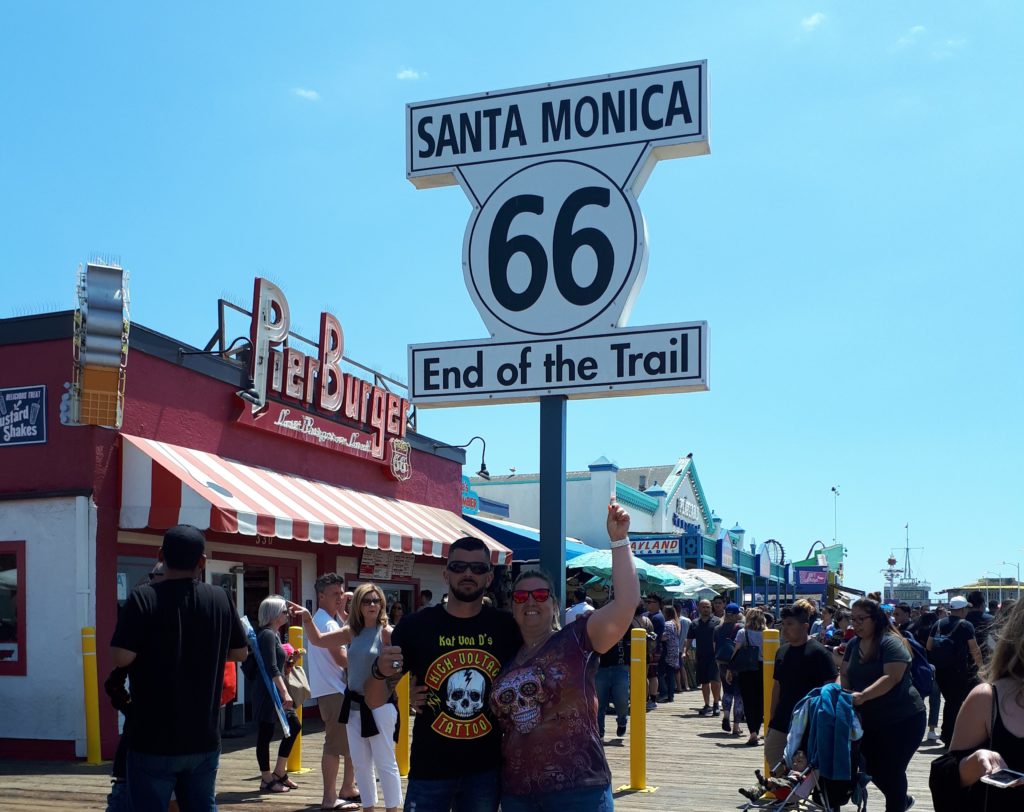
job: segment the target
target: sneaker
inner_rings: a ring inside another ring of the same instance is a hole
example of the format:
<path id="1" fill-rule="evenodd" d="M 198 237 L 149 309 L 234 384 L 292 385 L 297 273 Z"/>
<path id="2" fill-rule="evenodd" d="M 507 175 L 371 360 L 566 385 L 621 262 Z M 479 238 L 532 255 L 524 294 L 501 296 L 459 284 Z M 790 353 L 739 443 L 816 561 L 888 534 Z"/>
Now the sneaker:
<path id="1" fill-rule="evenodd" d="M 715 703 L 712 710 L 712 715 L 716 716 L 720 715 L 721 711 L 720 707 L 718 703 Z"/>
<path id="2" fill-rule="evenodd" d="M 928 742 L 937 742 L 939 739 L 938 733 L 933 729 L 929 730 L 926 737 Z"/>
<path id="3" fill-rule="evenodd" d="M 728 718 L 723 717 L 721 723 L 722 730 L 726 732 L 730 732 L 731 726 Z"/>
<path id="4" fill-rule="evenodd" d="M 620 738 L 625 736 L 627 728 L 626 724 L 622 724 L 617 726 L 616 731 L 616 736 Z"/>
<path id="5" fill-rule="evenodd" d="M 710 705 L 705 705 L 698 713 L 699 716 L 704 717 L 710 716 L 712 713 L 712 709 Z"/>
<path id="6" fill-rule="evenodd" d="M 653 710 L 657 708 L 657 703 L 652 700 L 648 700 L 646 706 L 646 710 L 649 711 Z"/>

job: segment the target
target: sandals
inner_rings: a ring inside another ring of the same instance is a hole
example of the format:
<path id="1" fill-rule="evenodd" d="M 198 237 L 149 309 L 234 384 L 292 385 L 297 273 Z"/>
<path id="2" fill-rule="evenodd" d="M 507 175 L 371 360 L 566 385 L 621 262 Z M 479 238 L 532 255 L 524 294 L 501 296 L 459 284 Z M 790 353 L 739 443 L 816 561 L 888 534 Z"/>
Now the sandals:
<path id="1" fill-rule="evenodd" d="M 280 779 L 277 775 L 272 773 L 272 777 L 269 781 L 261 780 L 260 789 L 260 793 L 281 793 L 290 792 L 291 788 Z"/>
<path id="2" fill-rule="evenodd" d="M 279 782 L 290 789 L 297 789 L 298 785 L 290 779 L 287 771 L 284 775 L 279 778 Z M 275 773 L 273 777 L 277 777 Z"/>

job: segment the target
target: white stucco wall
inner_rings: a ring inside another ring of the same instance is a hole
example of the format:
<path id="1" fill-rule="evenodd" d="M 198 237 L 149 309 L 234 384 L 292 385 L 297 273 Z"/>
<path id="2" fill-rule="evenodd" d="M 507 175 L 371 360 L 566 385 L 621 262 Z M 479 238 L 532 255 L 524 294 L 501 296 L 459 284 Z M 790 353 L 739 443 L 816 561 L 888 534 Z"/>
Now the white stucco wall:
<path id="1" fill-rule="evenodd" d="M 0 501 L 0 540 L 25 540 L 26 582 L 27 676 L 0 676 L 0 704 L 5 710 L 0 713 L 0 738 L 76 741 L 76 755 L 85 756 L 85 732 L 81 642 L 81 629 L 95 624 L 95 564 L 96 510 L 88 497 L 60 497 L 49 499 Z"/>

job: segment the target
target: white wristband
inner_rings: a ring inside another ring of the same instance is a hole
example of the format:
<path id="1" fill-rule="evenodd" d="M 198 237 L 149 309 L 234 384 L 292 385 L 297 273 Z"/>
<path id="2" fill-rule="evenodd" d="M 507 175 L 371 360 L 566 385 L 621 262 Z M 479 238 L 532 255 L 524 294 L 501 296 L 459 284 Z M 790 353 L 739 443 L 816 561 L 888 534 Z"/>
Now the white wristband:
<path id="1" fill-rule="evenodd" d="M 609 548 L 613 549 L 630 545 L 630 540 L 628 537 L 623 539 L 615 541 L 610 541 Z"/>

